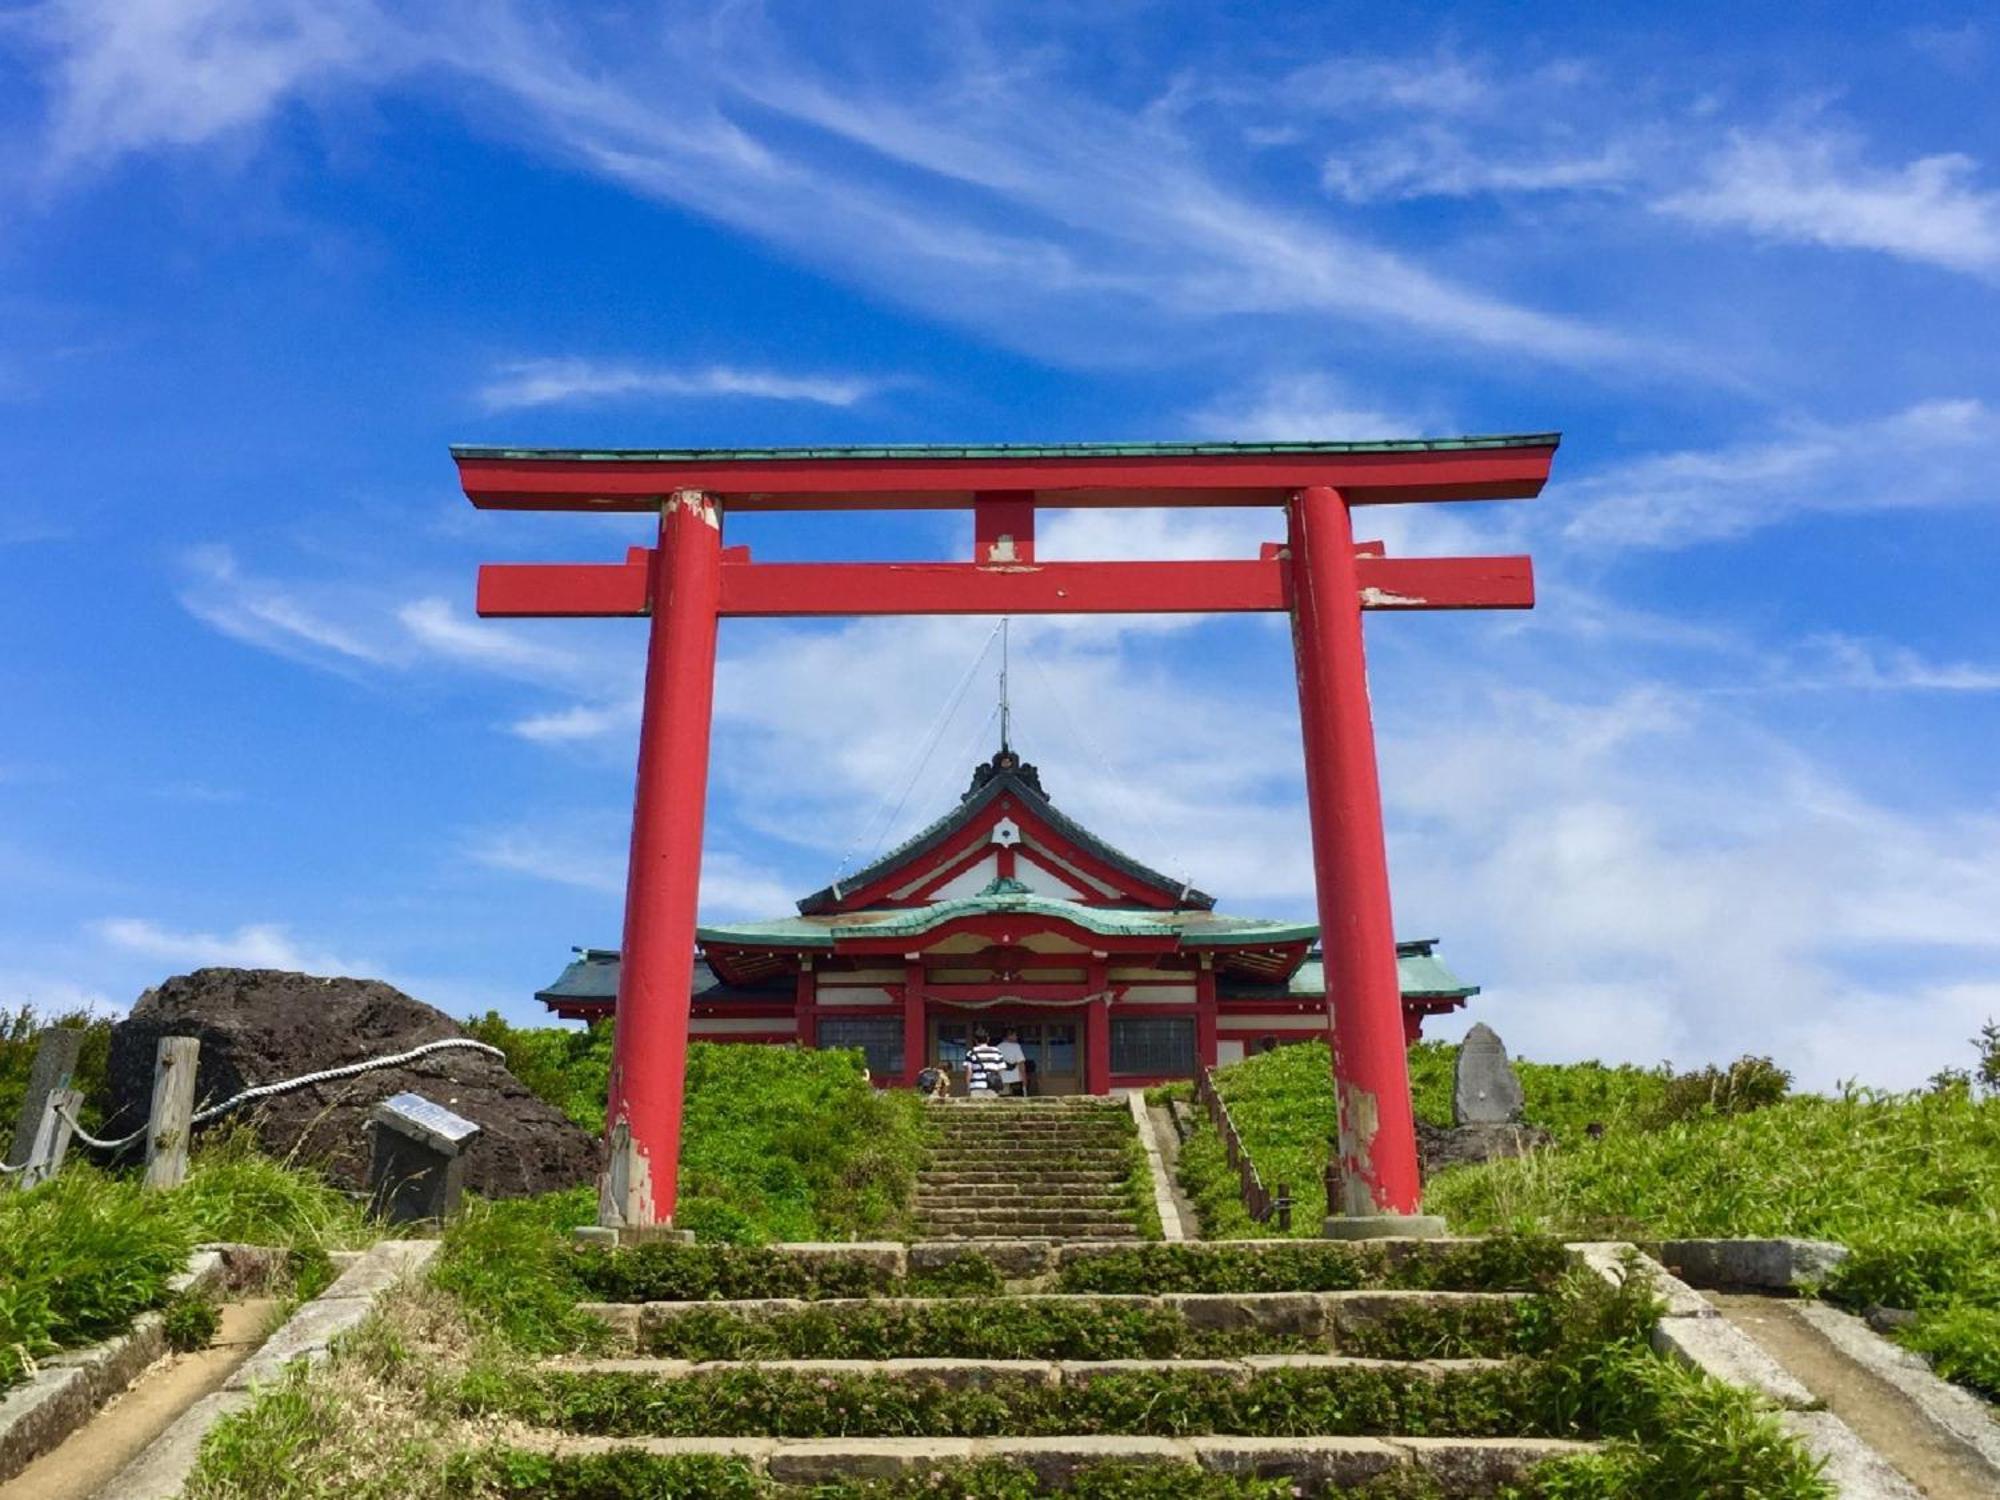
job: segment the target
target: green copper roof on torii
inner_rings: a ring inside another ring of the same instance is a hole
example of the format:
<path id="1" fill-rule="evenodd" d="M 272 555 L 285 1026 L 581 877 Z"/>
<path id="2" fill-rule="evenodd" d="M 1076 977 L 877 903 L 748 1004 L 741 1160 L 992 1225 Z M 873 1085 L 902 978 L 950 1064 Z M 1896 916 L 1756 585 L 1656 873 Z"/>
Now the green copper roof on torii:
<path id="1" fill-rule="evenodd" d="M 942 460 L 1141 458 L 1160 457 L 1327 455 L 1552 448 L 1560 443 L 1560 433 L 1547 433 L 1388 440 L 1296 442 L 1126 443 L 835 446 L 791 448 L 561 449 L 470 445 L 451 445 L 454 458 L 522 461 L 676 463 L 696 464 L 737 461 Z"/>

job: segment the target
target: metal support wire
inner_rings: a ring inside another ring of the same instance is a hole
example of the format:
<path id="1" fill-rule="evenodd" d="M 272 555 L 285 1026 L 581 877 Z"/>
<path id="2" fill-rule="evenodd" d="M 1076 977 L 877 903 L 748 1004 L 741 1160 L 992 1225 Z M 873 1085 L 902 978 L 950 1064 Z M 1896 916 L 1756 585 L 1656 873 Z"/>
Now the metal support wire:
<path id="1" fill-rule="evenodd" d="M 869 829 L 881 825 L 870 847 L 870 859 L 895 826 L 980 668 L 990 653 L 995 638 L 1001 635 L 1006 623 L 1003 618 L 988 635 L 925 737 L 911 774 L 885 818 L 882 809 L 890 806 L 887 795 L 873 817 L 862 828 L 841 858 L 831 884 L 837 895 L 840 883 Z"/>

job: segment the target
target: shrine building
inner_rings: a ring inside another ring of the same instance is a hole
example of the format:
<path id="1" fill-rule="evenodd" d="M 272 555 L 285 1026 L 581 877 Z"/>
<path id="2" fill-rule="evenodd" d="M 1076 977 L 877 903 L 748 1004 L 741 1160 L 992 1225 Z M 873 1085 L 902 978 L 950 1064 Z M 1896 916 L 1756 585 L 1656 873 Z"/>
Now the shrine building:
<path id="1" fill-rule="evenodd" d="M 861 1049 L 877 1084 L 911 1084 L 926 1061 L 941 1058 L 955 1070 L 975 1029 L 1015 1032 L 1033 1064 L 1034 1091 L 1053 1095 L 1157 1084 L 1276 1045 L 1327 1036 L 1327 1005 L 1317 922 L 1230 916 L 1216 911 L 1214 897 L 1125 855 L 1056 809 L 1035 768 L 1005 747 L 975 771 L 959 805 L 865 869 L 799 900 L 797 915 L 697 928 L 690 1035 L 697 1040 Z M 1416 1041 L 1424 1018 L 1457 1009 L 1478 991 L 1449 972 L 1429 939 L 1396 943 L 1405 1038 Z M 616 950 L 578 949 L 578 957 L 537 998 L 560 1017 L 591 1020 L 614 1013 L 621 965 Z"/>

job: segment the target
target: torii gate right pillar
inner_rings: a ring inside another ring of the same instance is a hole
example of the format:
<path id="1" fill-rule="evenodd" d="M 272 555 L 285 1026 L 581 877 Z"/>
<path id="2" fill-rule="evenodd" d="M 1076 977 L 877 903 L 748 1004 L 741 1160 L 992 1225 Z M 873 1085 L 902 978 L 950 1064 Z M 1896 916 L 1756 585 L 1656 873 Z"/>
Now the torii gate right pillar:
<path id="1" fill-rule="evenodd" d="M 1328 1231 L 1349 1234 L 1426 1232 L 1431 1226 L 1417 1216 L 1421 1198 L 1379 784 L 1362 633 L 1361 596 L 1349 505 L 1332 487 L 1299 490 L 1288 505 L 1291 606 L 1309 814 L 1338 1107 L 1341 1202 L 1328 1202 Z"/>

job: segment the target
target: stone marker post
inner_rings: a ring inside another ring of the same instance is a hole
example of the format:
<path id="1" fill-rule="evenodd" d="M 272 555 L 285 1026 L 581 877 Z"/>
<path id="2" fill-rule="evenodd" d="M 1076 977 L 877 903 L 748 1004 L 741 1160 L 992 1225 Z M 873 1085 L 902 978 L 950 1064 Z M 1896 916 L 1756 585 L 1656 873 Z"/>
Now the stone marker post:
<path id="1" fill-rule="evenodd" d="M 373 1138 L 370 1176 L 371 1214 L 390 1223 L 441 1221 L 456 1211 L 462 1193 L 464 1173 L 463 1149 L 480 1131 L 480 1126 L 417 1094 L 403 1091 L 377 1104 L 368 1122 Z"/>
<path id="2" fill-rule="evenodd" d="M 172 1189 L 182 1184 L 187 1172 L 200 1044 L 198 1038 L 169 1036 L 159 1039 L 146 1143 L 145 1188 L 149 1190 Z"/>
<path id="3" fill-rule="evenodd" d="M 1495 1032 L 1482 1022 L 1472 1027 L 1461 1044 L 1456 1057 L 1454 1083 L 1454 1123 L 1460 1126 L 1510 1123 L 1521 1119 L 1525 1102 L 1523 1089 L 1510 1063 L 1505 1046 Z"/>
<path id="4" fill-rule="evenodd" d="M 29 1077 L 26 1094 L 16 1120 L 10 1149 L 5 1159 L 8 1166 L 22 1166 L 29 1162 L 44 1125 L 51 1096 L 70 1087 L 85 1033 L 78 1028 L 50 1028 L 41 1033 Z"/>

